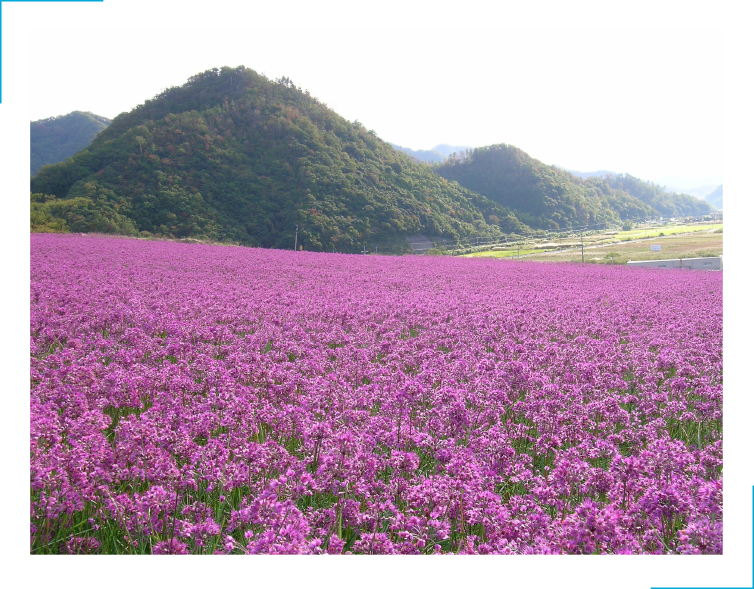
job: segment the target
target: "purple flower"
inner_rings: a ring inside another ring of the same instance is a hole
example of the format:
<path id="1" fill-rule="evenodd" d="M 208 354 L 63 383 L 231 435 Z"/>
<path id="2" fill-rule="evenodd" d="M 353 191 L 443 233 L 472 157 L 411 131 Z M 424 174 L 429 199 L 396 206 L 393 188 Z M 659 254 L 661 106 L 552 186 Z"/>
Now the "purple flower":
<path id="1" fill-rule="evenodd" d="M 540 264 L 452 258 L 348 256 L 84 236 L 31 235 L 30 400 L 31 552 L 99 552 L 114 545 L 127 552 L 289 554 L 357 553 L 394 554 L 722 553 L 722 273 L 661 273 L 650 269 Z"/>

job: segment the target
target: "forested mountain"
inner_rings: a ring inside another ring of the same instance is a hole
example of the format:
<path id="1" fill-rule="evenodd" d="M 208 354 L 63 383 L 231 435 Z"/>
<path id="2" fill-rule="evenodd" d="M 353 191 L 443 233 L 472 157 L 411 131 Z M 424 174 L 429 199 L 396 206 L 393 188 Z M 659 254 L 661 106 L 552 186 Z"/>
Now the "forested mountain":
<path id="1" fill-rule="evenodd" d="M 30 122 L 31 174 L 36 174 L 43 165 L 61 162 L 72 156 L 89 145 L 96 135 L 110 124 L 110 119 L 88 112 L 75 111 L 66 115 Z"/>
<path id="2" fill-rule="evenodd" d="M 623 190 L 653 207 L 660 215 L 668 217 L 705 214 L 710 211 L 703 205 L 707 194 L 703 189 L 692 189 L 685 192 L 678 192 L 651 182 L 645 181 L 627 174 L 619 174 L 605 170 L 600 170 L 593 172 L 580 172 L 572 170 L 565 170 L 573 175 L 583 179 L 595 179 L 603 178 L 607 179 L 607 185 L 615 189 Z M 603 184 L 597 180 L 593 183 L 597 185 Z"/>
<path id="3" fill-rule="evenodd" d="M 637 198 L 651 207 L 664 217 L 672 217 L 702 215 L 711 212 L 714 208 L 703 200 L 687 194 L 680 194 L 667 191 L 659 185 L 641 180 L 628 174 L 610 174 L 602 178 L 590 178 L 586 181 L 604 190 L 605 185 L 617 190 L 621 190 Z"/>
<path id="4" fill-rule="evenodd" d="M 705 200 L 716 209 L 721 210 L 723 209 L 723 186 L 722 184 L 709 194 L 705 196 Z"/>
<path id="5" fill-rule="evenodd" d="M 84 150 L 67 161 L 43 168 L 31 181 L 34 214 L 48 226 L 63 222 L 72 231 L 145 232 L 167 236 L 209 238 L 265 247 L 292 248 L 295 227 L 299 226 L 298 243 L 310 250 L 358 251 L 364 243 L 399 239 L 416 233 L 449 238 L 517 232 L 526 229 L 510 210 L 434 173 L 428 166 L 415 163 L 359 124 L 346 121 L 286 78 L 273 82 L 249 69 L 223 67 L 192 76 L 185 85 L 168 89 L 128 113 L 121 114 Z"/>
<path id="6" fill-rule="evenodd" d="M 618 223 L 622 220 L 645 218 L 654 215 L 654 210 L 647 204 L 623 191 L 612 188 L 606 180 L 598 177 L 584 180 L 554 166 L 549 166 L 531 157 L 518 148 L 504 144 L 499 144 L 466 151 L 460 155 L 452 156 L 433 169 L 439 174 L 485 196 L 494 201 L 514 211 L 519 219 L 532 227 L 544 229 L 555 229 L 606 222 Z"/>

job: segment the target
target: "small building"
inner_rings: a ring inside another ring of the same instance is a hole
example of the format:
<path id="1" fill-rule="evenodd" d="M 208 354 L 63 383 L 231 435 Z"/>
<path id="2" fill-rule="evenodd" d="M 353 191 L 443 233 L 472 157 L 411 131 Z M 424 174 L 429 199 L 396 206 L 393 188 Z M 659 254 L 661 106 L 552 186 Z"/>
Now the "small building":
<path id="1" fill-rule="evenodd" d="M 627 266 L 672 269 L 707 270 L 722 270 L 722 256 L 717 257 L 685 258 L 658 260 L 632 261 L 627 262 Z"/>

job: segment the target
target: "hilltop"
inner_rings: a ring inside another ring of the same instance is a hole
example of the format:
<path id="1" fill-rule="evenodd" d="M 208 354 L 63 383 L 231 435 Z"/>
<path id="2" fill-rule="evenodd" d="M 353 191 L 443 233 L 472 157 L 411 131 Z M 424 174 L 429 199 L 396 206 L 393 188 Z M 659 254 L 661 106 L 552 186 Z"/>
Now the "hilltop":
<path id="1" fill-rule="evenodd" d="M 655 183 L 645 181 L 628 174 L 609 174 L 602 178 L 590 178 L 586 181 L 603 189 L 606 185 L 613 189 L 623 191 L 635 197 L 650 206 L 663 217 L 694 216 L 707 214 L 714 209 L 704 200 L 688 194 L 681 194 L 674 192 L 670 192 Z"/>
<path id="2" fill-rule="evenodd" d="M 372 241 L 398 241 L 408 247 L 405 236 L 416 234 L 448 239 L 517 232 L 527 229 L 509 209 L 440 176 L 389 145 L 359 123 L 345 120 L 285 77 L 274 82 L 246 67 L 223 67 L 192 76 L 184 86 L 170 88 L 127 113 L 121 114 L 83 150 L 68 161 L 44 168 L 30 182 L 37 213 L 61 220 L 69 230 L 205 238 L 264 247 L 291 248 L 298 224 L 298 243 L 310 250 L 356 251 Z"/>
<path id="3" fill-rule="evenodd" d="M 96 135 L 111 123 L 110 119 L 88 112 L 74 111 L 69 114 L 30 122 L 30 145 L 31 175 L 36 174 L 45 164 L 52 164 L 64 161 L 89 145 Z"/>
<path id="4" fill-rule="evenodd" d="M 600 170 L 593 172 L 581 172 L 563 168 L 568 172 L 577 177 L 588 180 L 596 179 L 590 182 L 597 186 L 601 185 L 599 178 L 605 179 L 608 186 L 614 189 L 622 190 L 650 205 L 662 216 L 672 217 L 677 216 L 702 215 L 712 211 L 704 206 L 704 200 L 714 205 L 708 197 L 709 187 L 700 187 L 684 191 L 680 191 L 652 182 L 642 180 L 629 174 L 621 174 L 605 170 Z"/>
<path id="5" fill-rule="evenodd" d="M 519 219 L 532 227 L 543 229 L 556 229 L 600 223 L 618 223 L 624 220 L 645 218 L 653 214 L 652 208 L 633 196 L 607 186 L 597 178 L 584 180 L 556 167 L 547 165 L 533 158 L 518 148 L 503 143 L 466 151 L 459 155 L 452 156 L 434 169 L 438 174 L 513 210 Z"/>
<path id="6" fill-rule="evenodd" d="M 482 195 L 513 211 L 522 222 L 539 229 L 554 229 L 599 223 L 612 223 L 655 216 L 673 216 L 709 212 L 710 208 L 705 202 L 690 196 L 667 193 L 659 187 L 625 174 L 616 175 L 608 173 L 581 178 L 557 167 L 547 165 L 511 145 L 498 144 L 470 150 L 452 156 L 443 163 L 432 168 L 440 175 Z"/>

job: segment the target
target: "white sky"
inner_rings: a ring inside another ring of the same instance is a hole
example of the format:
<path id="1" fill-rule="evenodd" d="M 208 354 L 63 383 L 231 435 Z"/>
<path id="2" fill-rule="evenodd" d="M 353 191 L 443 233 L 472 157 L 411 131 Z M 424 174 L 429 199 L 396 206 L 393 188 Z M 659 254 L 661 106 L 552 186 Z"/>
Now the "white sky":
<path id="1" fill-rule="evenodd" d="M 313 27 L 305 31 L 258 29 L 259 19 L 238 22 L 230 11 L 207 14 L 203 26 L 251 26 L 247 30 L 94 28 L 72 36 L 66 16 L 69 12 L 46 4 L 35 8 L 40 34 L 31 46 L 31 120 L 85 109 L 111 118 L 154 96 L 165 87 L 183 84 L 189 76 L 213 67 L 245 65 L 274 79 L 285 75 L 349 120 L 358 119 L 383 139 L 416 149 L 428 149 L 439 143 L 478 146 L 509 142 L 546 163 L 583 171 L 606 169 L 657 181 L 673 176 L 712 183 L 722 182 L 722 92 L 723 36 L 721 30 L 598 30 L 434 29 L 326 30 Z M 106 9 L 115 14 L 118 3 L 108 0 L 101 6 L 78 6 L 79 18 L 95 23 Z M 272 25 L 280 28 L 283 13 L 295 12 L 294 3 L 276 10 Z M 163 25 L 157 18 L 141 18 L 138 24 Z M 370 12 L 349 7 L 352 14 L 366 19 Z"/>

